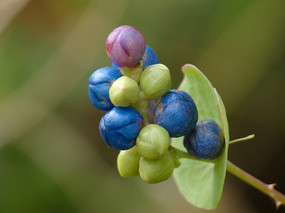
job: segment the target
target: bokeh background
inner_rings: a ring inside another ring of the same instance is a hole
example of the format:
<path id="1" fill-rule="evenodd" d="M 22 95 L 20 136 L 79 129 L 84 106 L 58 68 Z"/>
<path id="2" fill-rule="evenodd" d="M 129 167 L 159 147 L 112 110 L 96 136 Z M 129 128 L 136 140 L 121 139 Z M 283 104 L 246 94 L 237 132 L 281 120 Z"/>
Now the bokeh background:
<path id="1" fill-rule="evenodd" d="M 277 189 L 285 193 L 285 161 L 284 152 L 285 98 L 284 94 L 285 72 L 285 0 L 269 0 L 146 0 L 142 1 L 124 0 L 0 0 L 0 213 L 57 213 L 130 212 L 180 213 L 193 212 L 202 213 L 207 211 L 198 209 L 187 203 L 179 193 L 172 178 L 161 184 L 151 185 L 142 182 L 139 178 L 125 179 L 120 177 L 116 168 L 116 157 L 118 152 L 106 146 L 99 135 L 98 126 L 100 119 L 104 112 L 94 108 L 89 101 L 87 91 L 89 75 L 95 70 L 101 67 L 111 65 L 105 51 L 105 38 L 115 28 L 124 24 L 132 25 L 142 32 L 147 42 L 157 53 L 161 62 L 170 68 L 173 80 L 172 87 L 176 89 L 182 79 L 181 66 L 187 63 L 192 63 L 202 70 L 218 90 L 226 106 L 232 139 L 255 133 L 257 137 L 252 141 L 231 145 L 228 158 L 234 163 L 267 183 L 277 183 Z M 267 197 L 230 174 L 227 174 L 221 203 L 215 212 L 241 212 L 245 213 L 266 212 L 276 212 L 274 202 Z M 278 212 L 284 212 L 285 208 L 281 207 Z"/>

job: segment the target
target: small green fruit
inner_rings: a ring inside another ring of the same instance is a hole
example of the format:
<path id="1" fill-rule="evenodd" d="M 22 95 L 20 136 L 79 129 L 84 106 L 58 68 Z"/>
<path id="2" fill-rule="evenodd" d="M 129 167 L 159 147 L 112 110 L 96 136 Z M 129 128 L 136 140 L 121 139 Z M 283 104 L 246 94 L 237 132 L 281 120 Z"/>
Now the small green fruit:
<path id="1" fill-rule="evenodd" d="M 151 159 L 155 159 L 160 157 L 166 153 L 168 149 L 170 142 L 170 138 L 168 132 L 162 127 L 158 125 L 154 124 L 150 124 L 141 129 L 141 130 L 136 140 L 136 148 L 139 154 L 145 158 Z"/>
<path id="2" fill-rule="evenodd" d="M 138 175 L 139 173 L 139 162 L 141 157 L 137 152 L 135 148 L 135 147 L 132 148 L 128 150 L 122 151 L 121 150 L 117 158 L 117 165 L 119 173 L 122 177 L 133 177 Z"/>
<path id="3" fill-rule="evenodd" d="M 143 114 L 144 119 L 144 123 L 147 123 L 147 117 L 146 115 L 149 102 L 146 98 L 143 92 L 141 91 L 140 90 L 137 102 L 131 105 L 131 107 L 135 108 L 142 116 Z"/>
<path id="4" fill-rule="evenodd" d="M 115 105 L 116 106 L 127 107 L 136 102 L 138 98 L 139 93 L 139 89 L 138 85 L 136 81 L 126 76 L 122 76 L 114 82 L 110 88 L 109 93 L 110 99 L 114 106 Z"/>
<path id="5" fill-rule="evenodd" d="M 140 176 L 145 182 L 150 183 L 158 183 L 166 180 L 172 176 L 174 169 L 174 162 L 171 155 L 168 152 L 160 158 L 156 159 L 149 159 L 142 157 L 141 158 L 139 168 L 139 172 Z"/>
<path id="6" fill-rule="evenodd" d="M 148 99 L 154 100 L 160 97 L 165 94 L 170 90 L 171 86 L 171 78 L 169 69 L 164 65 L 162 64 L 156 64 L 146 67 L 145 69 L 142 73 L 140 80 L 140 86 L 145 95 Z"/>
<path id="7" fill-rule="evenodd" d="M 139 62 L 136 66 L 132 67 L 120 67 L 120 69 L 121 73 L 125 76 L 128 76 L 129 77 L 137 82 L 139 82 L 143 69 L 142 66 L 143 66 L 142 62 Z"/>

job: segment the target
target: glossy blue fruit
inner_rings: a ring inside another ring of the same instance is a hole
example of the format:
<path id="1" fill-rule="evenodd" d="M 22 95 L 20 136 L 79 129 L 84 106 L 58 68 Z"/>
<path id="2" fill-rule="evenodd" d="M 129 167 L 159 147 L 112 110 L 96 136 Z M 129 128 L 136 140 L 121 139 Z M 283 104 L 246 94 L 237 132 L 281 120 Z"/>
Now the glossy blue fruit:
<path id="1" fill-rule="evenodd" d="M 197 122 L 198 118 L 198 114 L 196 106 L 193 100 L 189 94 L 183 91 L 172 89 L 167 93 L 159 99 L 154 109 L 154 123 L 160 125 L 166 129 L 171 137 L 177 137 L 184 136 L 194 128 Z"/>
<path id="2" fill-rule="evenodd" d="M 199 159 L 210 160 L 217 158 L 220 155 L 225 142 L 223 134 L 221 130 L 215 121 L 211 120 L 206 120 L 202 121 L 199 121 L 195 127 L 193 131 L 192 131 L 184 137 L 184 145 L 188 152 L 193 156 Z"/>
<path id="3" fill-rule="evenodd" d="M 130 107 L 115 107 L 105 114 L 102 118 L 100 122 L 99 129 L 102 137 L 105 143 L 110 146 L 116 149 L 121 150 L 125 150 L 129 149 L 135 145 L 136 139 L 140 131 L 143 122 L 143 118 L 141 114 L 136 110 Z"/>
<path id="4" fill-rule="evenodd" d="M 159 60 L 157 55 L 152 49 L 150 46 L 146 45 L 146 48 L 143 56 L 141 60 L 142 60 L 143 64 L 143 68 L 144 70 L 147 66 L 159 63 Z"/>
<path id="5" fill-rule="evenodd" d="M 92 73 L 89 79 L 88 95 L 91 102 L 96 108 L 103 110 L 109 110 L 114 107 L 110 100 L 109 95 L 109 90 L 113 82 L 122 76 L 121 72 L 118 68 L 108 67 L 104 67 L 99 69 Z"/>

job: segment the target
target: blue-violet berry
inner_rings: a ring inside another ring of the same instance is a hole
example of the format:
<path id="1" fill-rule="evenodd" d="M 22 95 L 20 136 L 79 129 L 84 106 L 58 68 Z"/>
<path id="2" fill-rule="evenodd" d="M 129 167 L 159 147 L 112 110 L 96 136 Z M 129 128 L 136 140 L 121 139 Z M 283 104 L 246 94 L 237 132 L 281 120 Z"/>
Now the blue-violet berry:
<path id="1" fill-rule="evenodd" d="M 142 60 L 143 64 L 143 68 L 144 70 L 147 66 L 159 63 L 159 60 L 157 55 L 154 51 L 150 46 L 146 45 L 146 48 L 143 56 L 141 60 Z"/>
<path id="2" fill-rule="evenodd" d="M 109 95 L 109 90 L 113 82 L 115 81 L 122 76 L 120 70 L 112 67 L 104 67 L 99 69 L 92 73 L 89 79 L 88 95 L 91 102 L 96 108 L 103 110 L 109 110 L 114 107 L 110 100 Z"/>
<path id="3" fill-rule="evenodd" d="M 172 89 L 167 93 L 159 99 L 154 109 L 154 123 L 160 125 L 166 129 L 171 137 L 177 137 L 184 136 L 194 128 L 197 122 L 198 118 L 198 114 L 196 106 L 193 100 L 189 94 L 183 91 Z"/>
<path id="4" fill-rule="evenodd" d="M 222 149 L 224 146 L 224 138 L 223 134 L 221 130 L 215 121 L 211 120 L 205 120 L 203 121 L 199 121 L 193 130 L 188 134 L 184 137 L 184 145 L 188 152 L 193 156 L 199 159 L 210 160 L 217 158 L 221 153 Z"/>
<path id="5" fill-rule="evenodd" d="M 105 114 L 102 118 L 100 122 L 99 129 L 102 137 L 105 143 L 110 146 L 116 149 L 121 150 L 125 150 L 129 149 L 135 145 L 136 139 L 140 131 L 143 122 L 143 118 L 141 114 L 136 110 L 130 107 L 115 107 Z"/>
<path id="6" fill-rule="evenodd" d="M 143 36 L 138 30 L 133 27 L 126 25 L 117 28 L 112 31 L 107 38 L 106 43 L 106 48 L 107 54 L 109 58 L 113 63 L 119 67 L 133 67 L 139 62 L 143 55 L 145 51 L 146 43 L 145 45 L 145 40 Z"/>

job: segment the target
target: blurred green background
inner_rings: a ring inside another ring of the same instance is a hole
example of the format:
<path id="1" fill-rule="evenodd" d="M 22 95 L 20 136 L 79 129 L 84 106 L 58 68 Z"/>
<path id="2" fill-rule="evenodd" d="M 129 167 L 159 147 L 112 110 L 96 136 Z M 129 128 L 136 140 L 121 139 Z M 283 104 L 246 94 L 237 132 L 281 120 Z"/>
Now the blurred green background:
<path id="1" fill-rule="evenodd" d="M 229 160 L 267 183 L 277 183 L 277 189 L 285 193 L 285 160 L 284 156 L 285 144 L 285 112 L 284 82 L 285 78 L 285 0 L 179 0 L 147 0 L 143 1 L 121 0 L 0 0 L 0 213 L 80 213 L 107 212 L 141 213 L 146 212 L 165 213 L 208 212 L 196 208 L 187 203 L 179 193 L 172 178 L 161 184 L 151 185 L 142 182 L 139 178 L 125 179 L 119 176 L 116 166 L 116 157 L 118 152 L 106 146 L 100 137 L 98 127 L 103 112 L 94 108 L 89 101 L 87 91 L 89 75 L 95 70 L 101 67 L 111 65 L 105 51 L 105 38 L 115 28 L 124 24 L 132 25 L 141 31 L 147 42 L 157 53 L 161 62 L 170 68 L 173 81 L 172 87 L 176 89 L 182 79 L 181 66 L 187 63 L 192 63 L 202 70 L 218 90 L 226 106 L 232 139 L 255 133 L 257 138 L 249 142 L 232 145 L 229 151 Z M 274 201 L 227 173 L 224 191 L 220 205 L 214 212 L 275 212 Z M 285 210 L 282 206 L 280 212 Z"/>

